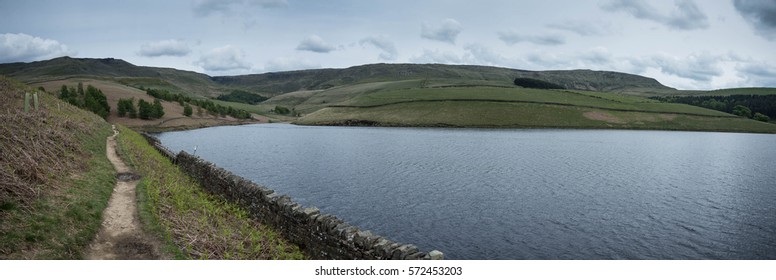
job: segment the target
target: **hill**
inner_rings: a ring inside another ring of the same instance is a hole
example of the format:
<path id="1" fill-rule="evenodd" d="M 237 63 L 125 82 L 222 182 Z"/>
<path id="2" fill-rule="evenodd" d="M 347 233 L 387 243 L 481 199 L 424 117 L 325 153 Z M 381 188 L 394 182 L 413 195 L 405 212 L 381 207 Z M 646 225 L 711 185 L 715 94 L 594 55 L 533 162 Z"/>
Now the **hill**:
<path id="1" fill-rule="evenodd" d="M 714 91 L 683 91 L 664 86 L 652 78 L 618 72 L 582 70 L 532 71 L 485 66 L 429 64 L 372 64 L 339 69 L 318 69 L 247 75 L 211 77 L 203 74 L 173 69 L 136 66 L 119 59 L 88 59 L 64 57 L 41 62 L 0 64 L 0 73 L 18 78 L 31 85 L 44 87 L 48 90 L 62 84 L 81 80 L 103 85 L 117 94 L 108 98 L 116 101 L 118 96 L 142 98 L 137 88 L 155 88 L 251 112 L 256 117 L 264 115 L 275 121 L 295 122 L 302 124 L 364 124 L 410 126 L 544 127 L 618 128 L 741 131 L 772 132 L 772 124 L 755 122 L 721 112 L 688 105 L 671 104 L 672 96 L 751 95 L 770 95 L 775 89 L 725 89 Z M 515 86 L 515 80 L 532 81 L 521 85 L 550 85 L 564 90 L 534 89 Z M 173 102 L 163 106 L 175 114 L 183 110 Z M 658 100 L 639 98 L 655 96 Z"/>
<path id="2" fill-rule="evenodd" d="M 199 73 L 169 68 L 164 68 L 137 66 L 120 59 L 108 58 L 97 59 L 83 58 L 60 57 L 51 60 L 26 63 L 18 63 L 0 64 L 0 74 L 28 83 L 38 83 L 55 80 L 60 80 L 72 78 L 87 78 L 107 80 L 134 87 L 140 87 L 165 89 L 189 96 L 201 97 L 216 96 L 230 91 L 212 82 L 209 76 Z"/>
<path id="3" fill-rule="evenodd" d="M 101 223 L 101 217 L 115 182 L 114 171 L 105 154 L 106 147 L 105 140 L 111 132 L 111 126 L 98 116 L 61 101 L 52 95 L 39 93 L 39 108 L 24 112 L 23 107 L 24 93 L 34 90 L 0 75 L 0 157 L 0 204 L 0 259 L 65 259 L 80 258 L 82 249 L 95 235 Z"/>
<path id="4" fill-rule="evenodd" d="M 296 123 L 310 125 L 418 126 L 512 128 L 540 128 L 544 127 L 567 128 L 599 128 L 722 131 L 776 133 L 776 124 L 756 121 L 713 110 L 682 104 L 660 102 L 649 99 L 612 93 L 580 91 L 513 88 L 476 86 L 452 88 L 406 88 L 366 92 L 349 99 L 319 108 L 303 102 L 296 107 L 307 113 Z"/>
<path id="5" fill-rule="evenodd" d="M 363 83 L 418 79 L 428 81 L 428 86 L 436 86 L 470 84 L 512 86 L 512 81 L 518 77 L 538 79 L 561 85 L 568 89 L 615 92 L 644 91 L 665 91 L 674 89 L 665 86 L 653 79 L 635 75 L 608 71 L 576 70 L 542 71 L 531 71 L 485 66 L 429 64 L 372 64 L 340 69 L 320 69 L 249 75 L 212 77 L 213 80 L 223 85 L 245 88 L 270 95 L 274 95 L 303 90 L 322 90 L 338 86 Z"/>
<path id="6" fill-rule="evenodd" d="M 578 70 L 532 71 L 486 66 L 430 64 L 374 64 L 350 67 L 343 69 L 319 69 L 233 76 L 222 76 L 212 77 L 195 72 L 166 68 L 136 66 L 121 59 L 107 58 L 100 59 L 62 57 L 44 61 L 0 64 L 0 75 L 8 76 L 28 83 L 69 78 L 110 78 L 120 83 L 135 87 L 147 87 L 162 88 L 192 96 L 213 97 L 236 90 L 241 90 L 271 96 L 303 90 L 319 90 L 338 86 L 383 81 L 422 79 L 429 81 L 430 85 L 444 85 L 467 84 L 473 82 L 477 84 L 512 86 L 512 81 L 518 77 L 538 79 L 561 85 L 568 89 L 615 92 L 669 91 L 674 90 L 661 84 L 654 79 L 630 74 L 606 71 Z"/>
<path id="7" fill-rule="evenodd" d="M 107 122 L 121 124 L 133 128 L 146 131 L 150 131 L 184 129 L 210 126 L 239 124 L 255 122 L 251 120 L 240 120 L 227 116 L 219 116 L 206 113 L 205 110 L 195 105 L 191 105 L 195 113 L 191 116 L 184 116 L 184 107 L 177 102 L 161 101 L 165 113 L 162 118 L 150 120 L 145 120 L 138 118 L 119 117 L 117 110 L 119 99 L 125 99 L 144 100 L 150 103 L 154 102 L 154 97 L 147 95 L 145 91 L 118 83 L 112 80 L 101 80 L 97 78 L 68 78 L 66 79 L 32 83 L 29 85 L 36 88 L 40 87 L 44 88 L 46 92 L 57 93 L 62 85 L 69 86 L 74 86 L 81 82 L 86 87 L 90 85 L 99 89 L 106 95 L 108 103 L 112 109 L 107 118 Z"/>

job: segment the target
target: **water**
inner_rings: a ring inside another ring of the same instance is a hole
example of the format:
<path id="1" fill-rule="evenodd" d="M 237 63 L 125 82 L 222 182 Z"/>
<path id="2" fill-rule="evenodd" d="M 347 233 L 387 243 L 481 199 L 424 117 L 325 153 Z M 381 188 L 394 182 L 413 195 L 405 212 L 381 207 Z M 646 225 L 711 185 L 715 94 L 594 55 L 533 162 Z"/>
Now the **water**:
<path id="1" fill-rule="evenodd" d="M 239 175 L 288 195 L 303 206 L 315 206 L 352 224 L 399 242 L 415 244 L 422 250 L 438 249 L 453 259 L 776 259 L 776 135 L 693 132 L 591 130 L 515 130 L 404 128 L 318 127 L 272 124 L 222 127 L 159 134 L 162 143 L 174 151 L 185 150 L 191 153 L 196 145 L 198 155 Z"/>

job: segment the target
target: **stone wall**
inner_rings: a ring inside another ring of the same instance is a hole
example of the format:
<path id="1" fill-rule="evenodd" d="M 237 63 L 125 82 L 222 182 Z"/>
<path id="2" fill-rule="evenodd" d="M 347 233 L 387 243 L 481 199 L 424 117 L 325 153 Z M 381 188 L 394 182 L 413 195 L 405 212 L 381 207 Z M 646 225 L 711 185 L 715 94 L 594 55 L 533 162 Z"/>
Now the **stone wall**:
<path id="1" fill-rule="evenodd" d="M 149 143 L 177 165 L 187 174 L 198 181 L 208 192 L 221 196 L 245 209 L 258 221 L 280 231 L 286 239 L 296 244 L 312 258 L 317 259 L 390 259 L 399 260 L 442 259 L 444 255 L 440 251 L 422 252 L 414 245 L 397 243 L 350 225 L 334 216 L 322 213 L 316 208 L 306 208 L 294 202 L 287 195 L 278 195 L 272 190 L 249 181 L 202 159 L 182 151 L 177 156 L 161 145 L 157 138 L 144 134 Z"/>

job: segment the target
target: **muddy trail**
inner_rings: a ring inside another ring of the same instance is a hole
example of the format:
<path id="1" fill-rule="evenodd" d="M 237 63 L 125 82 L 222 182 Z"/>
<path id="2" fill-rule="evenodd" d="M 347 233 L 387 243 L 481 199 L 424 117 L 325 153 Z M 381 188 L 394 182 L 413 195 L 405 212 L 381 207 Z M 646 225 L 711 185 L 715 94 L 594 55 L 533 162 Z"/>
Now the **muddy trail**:
<path id="1" fill-rule="evenodd" d="M 116 151 L 116 137 L 118 133 L 114 125 L 114 134 L 107 139 L 107 156 L 117 172 L 117 181 L 107 207 L 103 213 L 103 220 L 99 231 L 85 253 L 85 259 L 98 260 L 106 259 L 115 260 L 160 259 L 167 258 L 160 253 L 158 241 L 152 237 L 143 232 L 138 216 L 136 193 L 135 189 L 140 177 L 132 172 L 119 157 Z"/>

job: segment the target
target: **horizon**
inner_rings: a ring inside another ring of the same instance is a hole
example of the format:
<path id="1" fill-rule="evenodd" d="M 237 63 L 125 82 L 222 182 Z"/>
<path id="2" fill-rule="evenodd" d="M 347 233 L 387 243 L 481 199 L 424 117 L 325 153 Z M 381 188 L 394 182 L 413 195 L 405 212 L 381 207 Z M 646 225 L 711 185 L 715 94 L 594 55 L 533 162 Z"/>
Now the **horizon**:
<path id="1" fill-rule="evenodd" d="M 136 65 L 171 68 L 218 76 L 226 76 L 315 69 L 338 69 L 378 63 L 468 65 L 489 66 L 532 71 L 585 69 L 626 73 L 653 78 L 667 86 L 679 89 L 694 90 L 741 87 L 776 87 L 776 53 L 771 51 L 776 45 L 776 23 L 769 15 L 776 13 L 776 2 L 759 0 L 702 1 L 688 0 L 642 1 L 598 0 L 567 2 L 546 1 L 542 3 L 505 1 L 468 2 L 426 1 L 420 3 L 396 1 L 359 1 L 345 0 L 333 3 L 298 0 L 164 1 L 100 2 L 39 0 L 35 1 L 0 1 L 0 63 L 29 62 L 64 56 L 91 58 L 98 57 L 115 57 Z"/>

